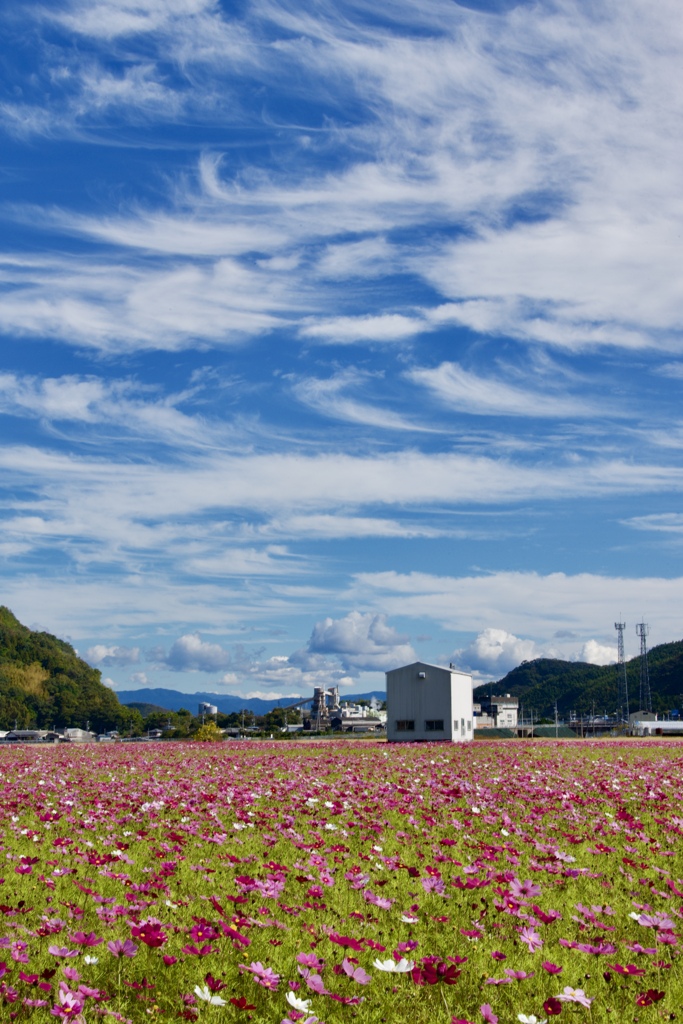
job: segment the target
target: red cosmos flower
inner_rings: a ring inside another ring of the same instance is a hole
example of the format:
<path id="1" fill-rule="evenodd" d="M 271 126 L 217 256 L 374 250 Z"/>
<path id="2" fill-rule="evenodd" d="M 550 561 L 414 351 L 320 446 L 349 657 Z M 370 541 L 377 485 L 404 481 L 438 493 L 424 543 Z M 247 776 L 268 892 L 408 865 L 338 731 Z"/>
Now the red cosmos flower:
<path id="1" fill-rule="evenodd" d="M 143 925 L 131 927 L 131 934 L 134 938 L 138 939 L 150 948 L 158 948 L 164 945 L 167 940 L 167 936 L 163 931 L 159 923 L 145 922 Z"/>
<path id="2" fill-rule="evenodd" d="M 563 967 L 555 964 L 549 961 L 544 961 L 541 965 L 543 969 L 547 972 L 552 975 L 556 975 L 562 973 Z"/>
<path id="3" fill-rule="evenodd" d="M 202 943 L 209 942 L 219 937 L 219 934 L 212 926 L 204 924 L 197 924 L 190 930 L 190 937 L 194 943 Z"/>
<path id="4" fill-rule="evenodd" d="M 202 945 L 201 947 L 191 944 L 187 944 L 182 948 L 182 952 L 189 955 L 205 956 L 215 951 L 215 947 L 208 945 Z"/>
<path id="5" fill-rule="evenodd" d="M 345 948 L 349 948 L 355 951 L 363 951 L 363 941 L 352 938 L 347 936 L 343 936 L 333 932 L 328 937 L 330 941 Z"/>
<path id="6" fill-rule="evenodd" d="M 544 1002 L 543 1007 L 544 1011 L 549 1016 L 560 1015 L 562 1008 L 562 1004 L 556 997 L 550 997 Z"/>
<path id="7" fill-rule="evenodd" d="M 226 987 L 226 983 L 214 978 L 211 973 L 206 973 L 204 980 L 207 986 L 211 992 L 218 992 Z"/>
<path id="8" fill-rule="evenodd" d="M 646 971 L 637 967 L 636 965 L 630 964 L 623 966 L 619 964 L 610 965 L 607 966 L 612 970 L 621 975 L 636 976 L 645 976 Z"/>
<path id="9" fill-rule="evenodd" d="M 636 1005 L 641 1006 L 649 1006 L 659 1001 L 664 998 L 665 994 L 663 991 L 659 991 L 652 989 L 650 989 L 645 992 L 640 994 L 636 999 Z"/>
<path id="10" fill-rule="evenodd" d="M 426 984 L 432 985 L 442 982 L 448 985 L 454 985 L 463 971 L 457 969 L 454 964 L 450 964 L 432 957 L 424 959 L 421 967 L 415 966 L 411 972 L 412 979 L 415 984 L 422 985 Z"/>
<path id="11" fill-rule="evenodd" d="M 252 1010 L 256 1008 L 254 1004 L 249 1004 L 246 998 L 242 996 L 238 998 L 233 997 L 229 999 L 230 1004 L 234 1005 L 238 1010 Z"/>

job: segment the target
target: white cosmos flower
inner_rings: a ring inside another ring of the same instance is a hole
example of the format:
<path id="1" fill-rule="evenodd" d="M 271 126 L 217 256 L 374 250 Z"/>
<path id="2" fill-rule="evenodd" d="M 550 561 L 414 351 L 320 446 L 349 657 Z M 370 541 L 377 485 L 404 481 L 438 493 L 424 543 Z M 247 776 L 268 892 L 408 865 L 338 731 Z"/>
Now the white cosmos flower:
<path id="1" fill-rule="evenodd" d="M 390 973 L 406 973 L 412 970 L 415 966 L 414 961 L 403 958 L 397 962 L 391 959 L 382 961 L 378 959 L 374 960 L 373 965 L 378 970 Z"/>
<path id="2" fill-rule="evenodd" d="M 303 1013 L 309 1012 L 311 1005 L 311 1000 L 300 999 L 291 991 L 286 992 L 286 999 L 292 1008 Z"/>
<path id="3" fill-rule="evenodd" d="M 227 1005 L 225 1000 L 224 1000 L 219 996 L 211 992 L 207 985 L 203 986 L 204 987 L 195 986 L 194 991 L 198 998 L 210 1004 L 221 1006 Z"/>
<path id="4" fill-rule="evenodd" d="M 99 958 L 95 956 L 90 955 L 86 955 L 84 958 L 84 963 L 88 965 L 93 965 L 99 963 Z"/>
<path id="5" fill-rule="evenodd" d="M 404 923 L 414 924 L 418 923 L 419 919 L 417 917 L 405 914 L 401 915 L 401 921 Z"/>
<path id="6" fill-rule="evenodd" d="M 530 1015 L 518 1014 L 518 1019 L 520 1022 L 520 1024 L 547 1024 L 547 1020 L 538 1021 L 535 1015 Z"/>

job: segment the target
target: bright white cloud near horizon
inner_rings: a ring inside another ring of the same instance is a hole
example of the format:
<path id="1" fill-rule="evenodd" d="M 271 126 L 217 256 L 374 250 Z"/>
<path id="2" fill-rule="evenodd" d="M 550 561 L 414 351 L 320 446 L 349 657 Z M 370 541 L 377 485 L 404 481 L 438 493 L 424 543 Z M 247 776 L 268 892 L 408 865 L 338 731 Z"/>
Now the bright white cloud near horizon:
<path id="1" fill-rule="evenodd" d="M 683 638 L 683 411 L 683 275 L 679 272 L 683 211 L 679 181 L 683 152 L 683 31 L 674 0 L 432 0 L 371 5 L 358 0 L 243 0 L 59 0 L 3 10 L 0 181 L 0 431 L 2 602 L 23 620 L 68 638 L 117 690 L 157 687 L 262 695 L 307 694 L 314 685 L 339 685 L 349 693 L 383 688 L 383 671 L 412 658 L 460 665 L 479 679 L 498 679 L 525 658 L 552 656 L 609 664 L 616 654 L 614 620 L 627 621 L 626 655 L 636 654 L 635 623 L 647 620 L 652 644 Z"/>

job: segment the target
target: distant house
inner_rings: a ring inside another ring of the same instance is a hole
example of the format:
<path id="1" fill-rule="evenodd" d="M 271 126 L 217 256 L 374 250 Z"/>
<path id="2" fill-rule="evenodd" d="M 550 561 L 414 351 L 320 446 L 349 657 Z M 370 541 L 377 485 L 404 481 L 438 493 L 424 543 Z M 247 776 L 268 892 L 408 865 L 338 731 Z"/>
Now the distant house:
<path id="1" fill-rule="evenodd" d="M 446 668 L 421 662 L 386 672 L 387 708 L 387 739 L 394 742 L 403 741 L 428 741 L 445 740 L 453 742 L 467 742 L 473 739 L 473 709 L 471 676 L 452 667 Z"/>

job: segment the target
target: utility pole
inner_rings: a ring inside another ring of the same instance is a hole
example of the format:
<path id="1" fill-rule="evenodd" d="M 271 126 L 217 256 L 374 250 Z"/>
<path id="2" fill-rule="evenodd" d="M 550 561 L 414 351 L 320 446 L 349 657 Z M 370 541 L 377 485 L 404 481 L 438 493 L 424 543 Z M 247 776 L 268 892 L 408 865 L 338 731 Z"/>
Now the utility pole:
<path id="1" fill-rule="evenodd" d="M 558 712 L 557 701 L 555 701 L 554 709 L 555 719 L 555 738 L 558 739 Z"/>
<path id="2" fill-rule="evenodd" d="M 628 722 L 629 712 L 628 681 L 624 649 L 624 631 L 626 624 L 620 621 L 615 623 L 615 628 L 617 631 L 618 650 L 617 669 L 617 705 L 619 713 L 623 722 Z"/>
<path id="3" fill-rule="evenodd" d="M 647 637 L 649 633 L 649 625 L 643 622 L 636 625 L 636 633 L 640 639 L 640 705 L 639 709 L 648 712 L 652 712 L 652 705 L 647 656 Z"/>

